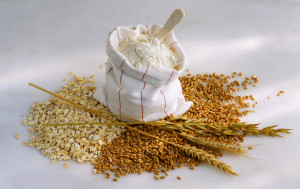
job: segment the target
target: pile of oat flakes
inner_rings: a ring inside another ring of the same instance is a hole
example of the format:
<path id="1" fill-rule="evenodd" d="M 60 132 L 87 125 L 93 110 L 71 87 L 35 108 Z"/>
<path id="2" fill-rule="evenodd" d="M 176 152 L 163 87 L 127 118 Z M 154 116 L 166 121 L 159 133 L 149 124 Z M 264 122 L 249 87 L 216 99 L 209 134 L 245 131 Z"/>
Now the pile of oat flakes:
<path id="1" fill-rule="evenodd" d="M 32 105 L 31 104 L 30 114 L 28 114 L 26 119 L 23 120 L 23 124 L 28 127 L 30 140 L 22 143 L 25 145 L 37 148 L 42 154 L 52 159 L 54 164 L 58 160 L 75 160 L 80 163 L 86 162 L 93 162 L 100 154 L 102 145 L 110 142 L 115 138 L 119 136 L 124 128 L 117 125 L 98 126 L 100 125 L 88 125 L 84 126 L 80 125 L 70 126 L 43 126 L 43 124 L 56 123 L 98 123 L 106 121 L 106 120 L 97 115 L 93 115 L 87 111 L 74 107 L 63 102 L 52 96 L 50 99 L 44 102 L 38 102 Z M 55 92 L 58 94 L 77 103 L 93 109 L 101 109 L 108 112 L 109 110 L 93 98 L 93 94 L 96 89 L 95 85 L 94 76 L 88 77 L 83 77 L 69 73 L 73 78 L 69 80 L 66 86 Z"/>

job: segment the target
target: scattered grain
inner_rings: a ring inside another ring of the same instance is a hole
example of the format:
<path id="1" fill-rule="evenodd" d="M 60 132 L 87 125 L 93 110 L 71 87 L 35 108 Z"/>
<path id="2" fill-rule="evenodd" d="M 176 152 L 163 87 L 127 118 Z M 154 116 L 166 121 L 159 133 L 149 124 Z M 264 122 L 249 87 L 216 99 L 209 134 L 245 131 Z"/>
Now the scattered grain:
<path id="1" fill-rule="evenodd" d="M 231 77 L 234 78 L 238 75 L 237 74 L 236 72 L 233 72 Z"/>
<path id="2" fill-rule="evenodd" d="M 253 105 L 254 108 L 257 106 L 258 102 L 256 101 Z"/>
<path id="3" fill-rule="evenodd" d="M 71 166 L 69 164 L 65 163 L 63 165 L 65 169 L 67 169 Z"/>
<path id="4" fill-rule="evenodd" d="M 20 134 L 18 132 L 15 137 L 17 140 L 20 138 Z"/>

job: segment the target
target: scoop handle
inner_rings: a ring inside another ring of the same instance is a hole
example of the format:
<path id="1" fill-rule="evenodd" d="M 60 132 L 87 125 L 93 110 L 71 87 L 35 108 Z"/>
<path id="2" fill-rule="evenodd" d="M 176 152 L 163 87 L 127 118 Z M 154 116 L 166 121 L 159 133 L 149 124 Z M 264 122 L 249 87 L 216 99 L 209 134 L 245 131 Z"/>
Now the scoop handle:
<path id="1" fill-rule="evenodd" d="M 169 18 L 162 28 L 155 36 L 158 40 L 163 41 L 177 25 L 182 21 L 185 16 L 185 12 L 181 9 L 176 9 Z"/>

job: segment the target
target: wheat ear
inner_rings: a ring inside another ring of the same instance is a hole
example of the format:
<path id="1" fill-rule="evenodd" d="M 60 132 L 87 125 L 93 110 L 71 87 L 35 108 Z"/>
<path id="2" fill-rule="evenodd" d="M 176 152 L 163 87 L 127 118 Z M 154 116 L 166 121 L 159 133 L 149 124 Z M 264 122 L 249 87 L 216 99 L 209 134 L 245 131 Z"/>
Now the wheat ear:
<path id="1" fill-rule="evenodd" d="M 184 133 L 180 133 L 178 134 L 182 136 L 186 139 L 196 144 L 205 146 L 221 150 L 228 151 L 234 153 L 242 154 L 243 153 L 247 153 L 247 152 L 243 147 L 239 146 L 235 146 L 224 143 L 222 143 L 205 139 L 201 137 L 198 137 Z"/>
<path id="2" fill-rule="evenodd" d="M 203 149 L 199 149 L 194 146 L 187 145 L 180 145 L 173 143 L 174 146 L 176 146 L 183 151 L 188 155 L 198 159 L 199 160 L 219 169 L 226 173 L 229 173 L 236 176 L 238 175 L 232 168 L 232 167 L 221 161 L 216 159 L 214 155 L 210 154 L 204 150 Z"/>

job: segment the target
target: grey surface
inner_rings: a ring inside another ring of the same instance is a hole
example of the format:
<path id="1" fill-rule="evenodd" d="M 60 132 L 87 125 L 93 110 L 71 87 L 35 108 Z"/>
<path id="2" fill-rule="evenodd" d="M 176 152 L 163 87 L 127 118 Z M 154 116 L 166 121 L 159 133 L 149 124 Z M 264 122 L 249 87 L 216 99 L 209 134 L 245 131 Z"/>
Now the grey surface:
<path id="1" fill-rule="evenodd" d="M 1 109 L 0 120 L 0 188 L 198 188 L 300 188 L 299 136 L 300 94 L 300 16 L 300 0 L 240 0 L 164 1 L 64 1 L 54 0 L 42 1 L 0 0 L 0 104 Z M 100 87 L 104 82 L 103 71 L 97 68 L 106 61 L 105 42 L 108 32 L 118 25 L 163 24 L 175 8 L 183 8 L 186 12 L 186 18 L 179 27 L 175 29 L 175 34 L 186 51 L 190 70 L 194 73 L 214 72 L 229 74 L 235 71 L 250 75 L 255 74 L 261 79 L 257 88 L 251 88 L 243 94 L 253 94 L 259 103 L 255 112 L 242 120 L 254 123 L 260 123 L 264 126 L 278 124 L 282 127 L 295 129 L 293 135 L 287 135 L 283 138 L 261 137 L 250 137 L 245 140 L 245 145 L 258 144 L 248 153 L 254 160 L 226 154 L 221 160 L 231 165 L 240 175 L 236 177 L 226 175 L 211 167 L 204 165 L 192 171 L 186 168 L 172 170 L 166 180 L 155 181 L 152 174 L 130 175 L 115 182 L 105 179 L 103 175 L 92 175 L 92 167 L 71 162 L 70 170 L 65 170 L 61 163 L 52 165 L 49 159 L 43 156 L 37 150 L 21 145 L 27 139 L 28 131 L 21 123 L 21 114 L 28 112 L 30 104 L 34 101 L 46 100 L 50 96 L 26 85 L 30 81 L 54 91 L 63 85 L 62 78 L 66 78 L 69 71 L 84 75 L 95 74 Z M 275 94 L 281 89 L 287 92 L 278 98 Z M 21 134 L 20 141 L 14 138 L 17 133 Z M 182 180 L 178 181 L 175 176 L 181 176 Z M 268 101 L 267 96 L 271 97 Z"/>

